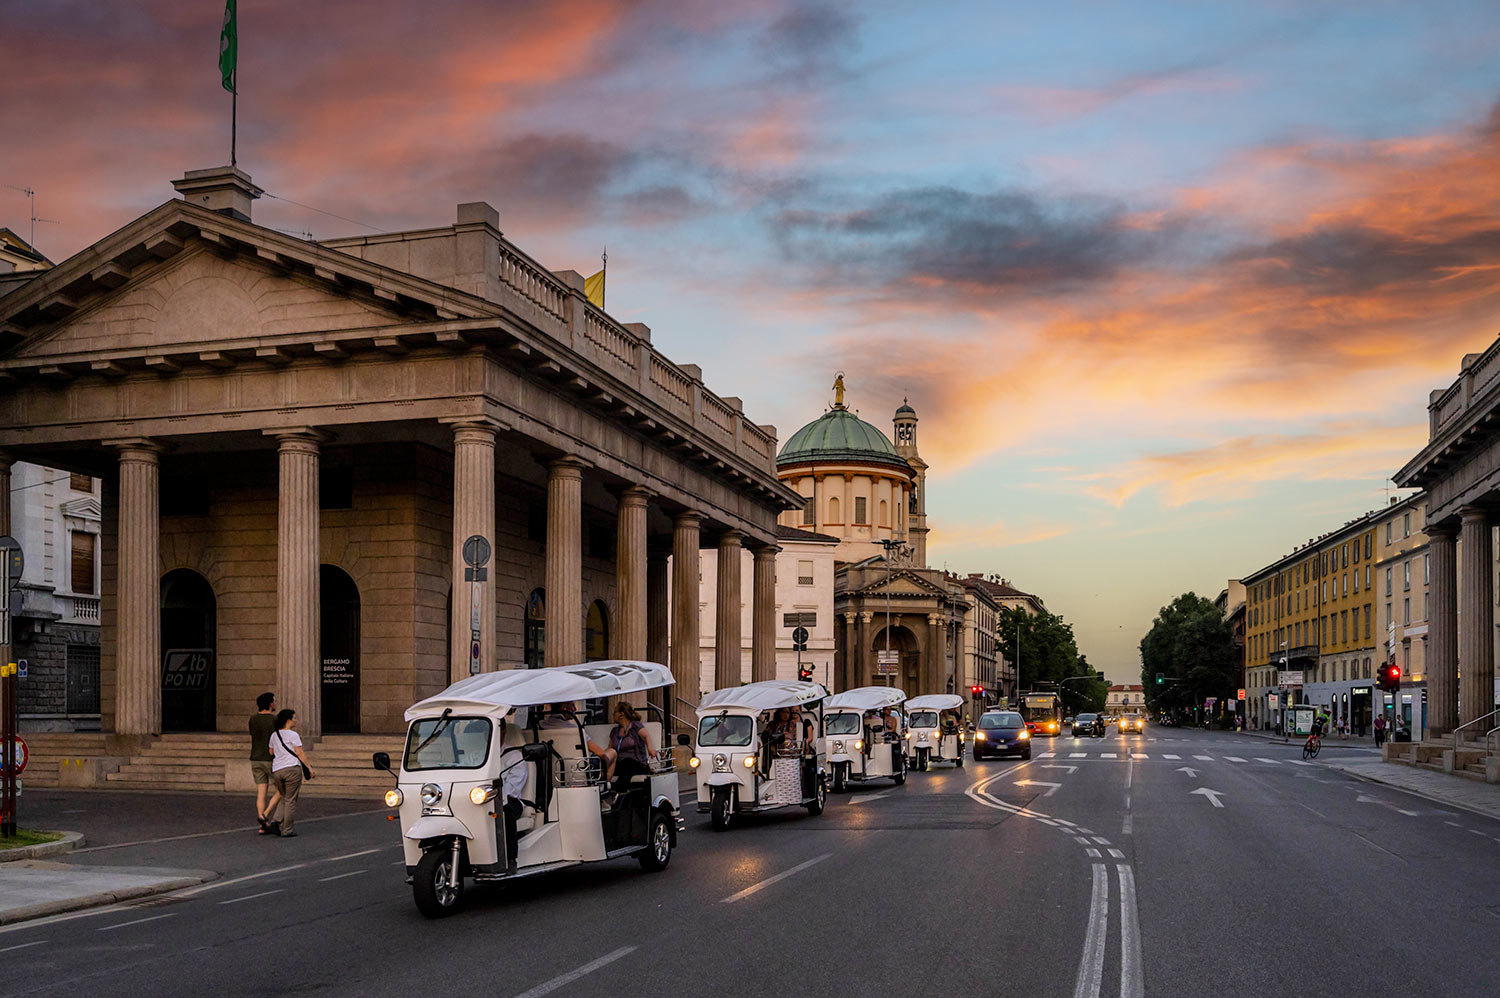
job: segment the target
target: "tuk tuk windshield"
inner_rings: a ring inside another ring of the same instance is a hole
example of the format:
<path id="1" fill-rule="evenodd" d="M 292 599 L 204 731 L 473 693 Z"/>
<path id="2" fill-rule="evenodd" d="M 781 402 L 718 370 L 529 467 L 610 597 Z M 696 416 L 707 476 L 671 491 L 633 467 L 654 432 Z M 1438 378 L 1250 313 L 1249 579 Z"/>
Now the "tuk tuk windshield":
<path id="1" fill-rule="evenodd" d="M 734 747 L 750 745 L 754 729 L 753 719 L 748 716 L 728 713 L 720 715 L 701 718 L 698 736 L 698 746 L 703 747 L 716 747 L 723 746 Z"/>
<path id="2" fill-rule="evenodd" d="M 910 715 L 909 725 L 913 728 L 934 728 L 938 727 L 938 711 L 919 710 Z"/>
<path id="3" fill-rule="evenodd" d="M 836 712 L 828 715 L 825 721 L 825 734 L 832 735 L 850 735 L 859 734 L 862 729 L 860 714 L 852 712 Z"/>
<path id="4" fill-rule="evenodd" d="M 409 729 L 403 766 L 408 771 L 443 769 L 478 769 L 486 764 L 489 752 L 492 734 L 492 723 L 487 717 L 446 717 L 426 718 L 415 721 Z"/>

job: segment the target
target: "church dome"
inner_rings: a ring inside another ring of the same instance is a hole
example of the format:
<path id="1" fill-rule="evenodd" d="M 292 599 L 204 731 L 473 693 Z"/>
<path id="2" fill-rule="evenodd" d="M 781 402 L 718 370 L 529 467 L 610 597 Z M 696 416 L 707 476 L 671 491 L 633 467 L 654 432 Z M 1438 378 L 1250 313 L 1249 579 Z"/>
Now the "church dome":
<path id="1" fill-rule="evenodd" d="M 904 403 L 896 411 L 896 416 L 899 417 L 905 415 L 915 416 L 916 412 L 909 404 Z"/>
<path id="2" fill-rule="evenodd" d="M 778 466 L 814 462 L 825 463 L 872 463 L 896 468 L 910 473 L 910 465 L 898 454 L 890 441 L 880 429 L 860 419 L 846 408 L 836 406 L 791 435 L 782 448 L 777 459 Z"/>

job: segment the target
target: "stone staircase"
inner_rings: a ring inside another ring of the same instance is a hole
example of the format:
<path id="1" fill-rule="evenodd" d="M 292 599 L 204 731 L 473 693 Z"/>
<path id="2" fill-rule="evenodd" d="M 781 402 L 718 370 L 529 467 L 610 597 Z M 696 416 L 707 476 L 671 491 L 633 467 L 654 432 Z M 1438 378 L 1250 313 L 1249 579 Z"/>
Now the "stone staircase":
<path id="1" fill-rule="evenodd" d="M 1488 752 L 1484 738 L 1460 738 L 1457 747 L 1450 737 L 1426 742 L 1388 743 L 1383 747 L 1383 760 L 1396 762 L 1435 772 L 1444 773 L 1479 782 L 1500 782 L 1500 762 Z"/>
<path id="2" fill-rule="evenodd" d="M 254 789 L 248 759 L 248 735 L 206 732 L 163 735 L 142 746 L 105 734 L 62 733 L 25 735 L 32 756 L 24 777 L 26 786 L 38 789 L 63 786 L 150 791 L 250 792 Z M 303 748 L 316 777 L 303 785 L 302 793 L 309 796 L 356 797 L 375 800 L 393 784 L 389 775 L 372 769 L 371 756 L 377 750 L 398 757 L 403 736 L 393 735 L 331 735 Z"/>

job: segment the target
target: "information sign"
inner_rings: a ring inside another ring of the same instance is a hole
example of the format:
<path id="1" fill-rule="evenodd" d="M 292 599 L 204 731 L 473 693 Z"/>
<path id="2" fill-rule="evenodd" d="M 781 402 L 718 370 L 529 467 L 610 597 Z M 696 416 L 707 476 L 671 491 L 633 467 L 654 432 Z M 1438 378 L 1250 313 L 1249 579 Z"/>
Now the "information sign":
<path id="1" fill-rule="evenodd" d="M 1280 670 L 1278 674 L 1278 684 L 1283 687 L 1300 686 L 1304 685 L 1304 675 L 1303 671 L 1297 670 Z"/>
<path id="2" fill-rule="evenodd" d="M 899 664 L 895 662 L 877 662 L 874 671 L 876 675 L 885 676 L 894 676 L 898 674 L 899 668 Z"/>

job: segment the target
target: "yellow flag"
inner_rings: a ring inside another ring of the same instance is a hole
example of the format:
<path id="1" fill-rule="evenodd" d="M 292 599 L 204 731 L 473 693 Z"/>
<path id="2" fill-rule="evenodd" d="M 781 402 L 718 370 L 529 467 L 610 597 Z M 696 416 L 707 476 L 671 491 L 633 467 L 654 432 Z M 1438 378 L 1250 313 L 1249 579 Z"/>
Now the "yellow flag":
<path id="1" fill-rule="evenodd" d="M 585 279 L 585 293 L 590 302 L 597 307 L 603 308 L 604 304 L 605 270 L 602 270 Z"/>

